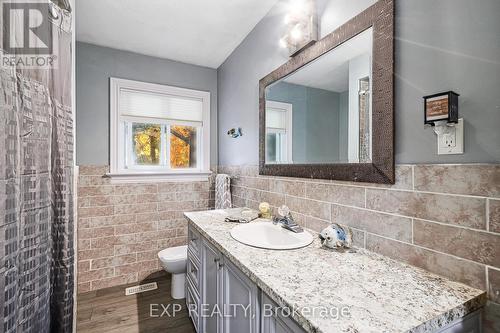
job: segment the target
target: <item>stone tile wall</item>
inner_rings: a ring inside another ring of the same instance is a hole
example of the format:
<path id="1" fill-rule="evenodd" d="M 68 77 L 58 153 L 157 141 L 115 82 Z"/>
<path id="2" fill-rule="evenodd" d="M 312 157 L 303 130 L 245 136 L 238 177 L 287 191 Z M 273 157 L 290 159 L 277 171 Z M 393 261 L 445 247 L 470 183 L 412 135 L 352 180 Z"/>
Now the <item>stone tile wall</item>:
<path id="1" fill-rule="evenodd" d="M 219 167 L 219 172 L 237 176 L 232 185 L 233 201 L 235 205 L 256 208 L 261 201 L 268 201 L 274 208 L 284 204 L 289 206 L 299 223 L 317 231 L 334 222 L 348 225 L 353 229 L 356 245 L 481 289 L 488 290 L 490 300 L 500 303 L 500 165 L 401 165 L 397 166 L 397 183 L 391 186 L 357 183 L 290 178 L 259 176 L 257 166 L 235 167 Z"/>
<path id="2" fill-rule="evenodd" d="M 158 251 L 169 247 L 187 244 L 187 223 L 183 216 L 183 211 L 205 210 L 213 206 L 213 200 L 210 182 L 174 182 L 112 185 L 109 178 L 102 177 L 108 170 L 108 166 L 80 166 L 78 181 L 78 220 L 77 224 L 78 276 L 78 293 L 141 281 L 148 276 L 160 275 L 162 271 L 157 258 Z"/>
<path id="3" fill-rule="evenodd" d="M 500 165 L 398 165 L 396 171 L 396 185 L 382 185 L 292 178 L 259 176 L 257 166 L 218 167 L 219 172 L 233 175 L 232 192 L 234 205 L 256 208 L 261 201 L 268 201 L 274 209 L 283 204 L 288 204 L 300 224 L 318 231 L 333 221 L 349 225 L 353 230 L 356 245 L 481 289 L 487 290 L 491 301 L 485 313 L 485 332 L 500 330 L 500 275 Z M 211 181 L 203 182 L 112 185 L 108 179 L 102 177 L 108 167 L 81 166 L 78 187 L 78 292 L 84 292 L 134 282 L 161 271 L 156 255 L 163 248 L 185 244 L 187 224 L 182 215 L 184 211 L 213 208 L 213 188 Z"/>

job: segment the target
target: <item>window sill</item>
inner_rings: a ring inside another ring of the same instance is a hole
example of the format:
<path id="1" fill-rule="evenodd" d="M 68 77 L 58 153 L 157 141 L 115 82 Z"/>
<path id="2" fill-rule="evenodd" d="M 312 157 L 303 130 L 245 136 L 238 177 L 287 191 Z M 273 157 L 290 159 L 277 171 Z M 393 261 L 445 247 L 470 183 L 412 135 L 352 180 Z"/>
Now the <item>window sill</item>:
<path id="1" fill-rule="evenodd" d="M 182 172 L 163 173 L 147 172 L 141 172 L 119 173 L 107 173 L 106 177 L 111 179 L 111 184 L 118 183 L 138 183 L 161 182 L 178 182 L 201 181 L 208 181 L 208 177 L 213 173 L 210 171 L 186 171 Z"/>

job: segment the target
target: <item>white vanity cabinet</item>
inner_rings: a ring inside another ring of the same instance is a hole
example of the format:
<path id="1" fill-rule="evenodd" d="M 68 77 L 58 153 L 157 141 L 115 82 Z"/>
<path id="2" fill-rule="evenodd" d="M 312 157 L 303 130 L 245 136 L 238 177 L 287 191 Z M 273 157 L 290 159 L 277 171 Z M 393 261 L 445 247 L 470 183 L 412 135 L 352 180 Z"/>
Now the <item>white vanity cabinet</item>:
<path id="1" fill-rule="evenodd" d="M 232 263 L 195 231 L 190 228 L 189 233 L 187 281 L 186 302 L 189 308 L 189 314 L 198 333 L 260 333 L 260 300 L 258 287 Z M 191 269 L 196 262 L 200 264 L 199 284 L 195 282 Z"/>

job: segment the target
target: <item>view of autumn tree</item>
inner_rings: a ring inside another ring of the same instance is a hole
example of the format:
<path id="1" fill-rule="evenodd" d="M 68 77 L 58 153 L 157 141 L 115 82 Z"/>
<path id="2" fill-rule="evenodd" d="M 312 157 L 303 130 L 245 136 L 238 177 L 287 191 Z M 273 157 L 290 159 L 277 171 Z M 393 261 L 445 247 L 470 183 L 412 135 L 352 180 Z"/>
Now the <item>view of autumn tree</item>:
<path id="1" fill-rule="evenodd" d="M 134 147 L 136 158 L 136 164 L 143 165 L 156 165 L 160 164 L 160 154 L 161 132 L 161 127 L 158 125 L 145 124 L 141 124 L 133 123 L 133 131 Z"/>
<path id="2" fill-rule="evenodd" d="M 162 130 L 160 125 L 145 124 L 133 123 L 133 129 L 134 148 L 136 159 L 136 164 L 141 165 L 160 165 L 161 140 Z M 195 161 L 193 156 L 196 142 L 196 128 L 189 126 L 171 126 L 170 131 L 170 168 L 190 168 Z"/>
<path id="3" fill-rule="evenodd" d="M 193 153 L 192 148 L 193 145 L 196 144 L 195 136 L 196 132 L 196 128 L 188 126 L 171 126 L 170 145 L 170 163 L 172 168 L 190 168 L 193 161 L 191 154 Z"/>

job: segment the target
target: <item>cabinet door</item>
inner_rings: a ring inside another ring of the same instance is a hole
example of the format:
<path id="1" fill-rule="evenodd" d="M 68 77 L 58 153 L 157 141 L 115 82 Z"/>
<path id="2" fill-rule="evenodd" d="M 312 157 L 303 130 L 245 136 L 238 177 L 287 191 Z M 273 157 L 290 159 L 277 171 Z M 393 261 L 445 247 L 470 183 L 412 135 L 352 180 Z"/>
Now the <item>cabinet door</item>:
<path id="1" fill-rule="evenodd" d="M 289 321 L 286 322 L 280 319 L 280 317 L 270 317 L 263 320 L 261 333 L 305 333 L 305 331 L 301 329 L 296 325 L 290 325 Z"/>
<path id="2" fill-rule="evenodd" d="M 224 258 L 222 265 L 221 263 L 223 284 L 222 293 L 222 304 L 224 304 L 223 329 L 224 333 L 259 333 L 260 306 L 259 301 L 259 288 L 235 266 L 228 259 Z"/>
<path id="3" fill-rule="evenodd" d="M 196 332 L 200 332 L 200 302 L 199 297 L 194 290 L 194 289 L 189 278 L 186 282 L 187 287 L 186 294 L 186 303 L 188 310 L 188 314 L 192 321 L 195 328 Z"/>
<path id="4" fill-rule="evenodd" d="M 299 326 L 290 318 L 286 318 L 281 316 L 277 306 L 267 295 L 262 292 L 261 313 L 262 318 L 261 327 L 261 333 L 305 333 L 305 331 Z"/>
<path id="5" fill-rule="evenodd" d="M 222 333 L 222 321 L 221 316 L 218 315 L 221 302 L 221 284 L 222 282 L 220 270 L 220 264 L 222 257 L 218 250 L 213 249 L 203 238 L 201 247 L 202 265 L 202 272 L 201 276 L 202 284 L 201 308 L 202 332 L 198 333 Z"/>

